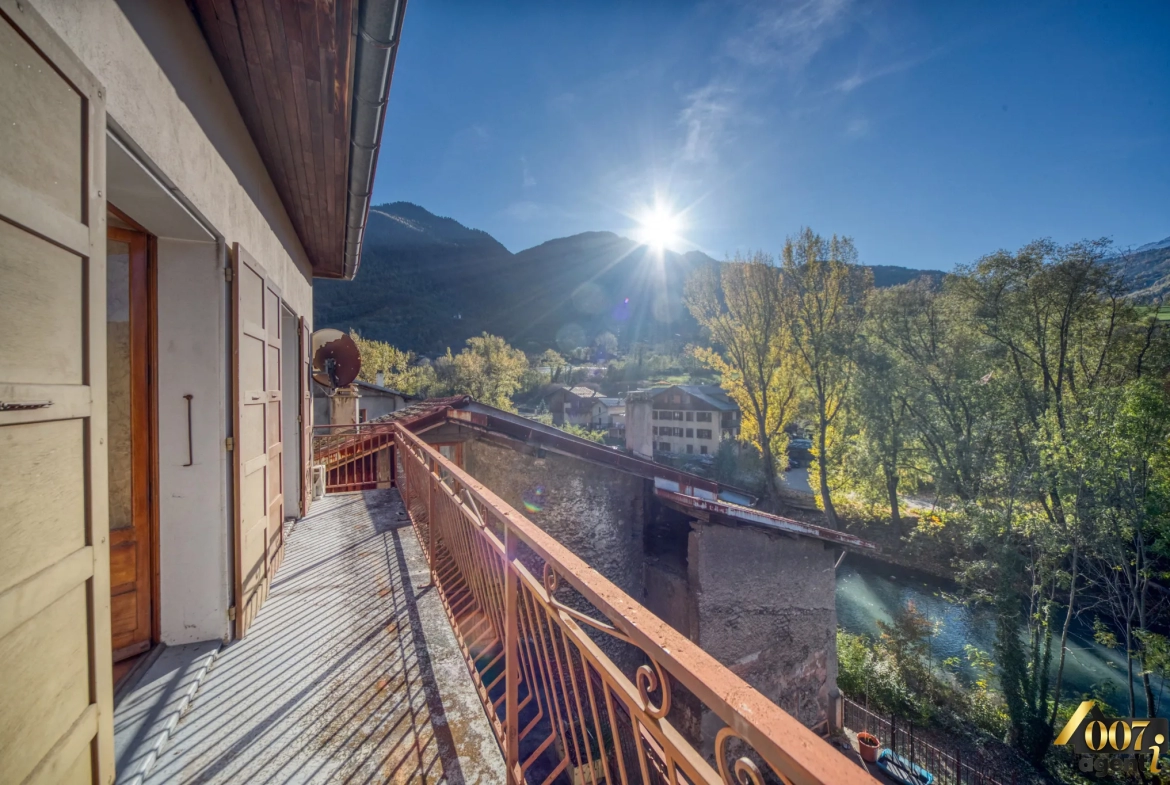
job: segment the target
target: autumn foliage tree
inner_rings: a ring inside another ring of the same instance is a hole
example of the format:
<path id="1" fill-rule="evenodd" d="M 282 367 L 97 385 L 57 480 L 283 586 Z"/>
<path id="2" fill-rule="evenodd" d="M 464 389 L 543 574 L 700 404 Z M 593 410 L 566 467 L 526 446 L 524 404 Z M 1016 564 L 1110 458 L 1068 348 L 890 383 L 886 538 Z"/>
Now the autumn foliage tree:
<path id="1" fill-rule="evenodd" d="M 784 430 L 796 414 L 798 384 L 781 281 L 781 272 L 769 255 L 757 253 L 749 257 L 736 257 L 721 265 L 702 268 L 687 282 L 685 297 L 688 309 L 706 331 L 717 348 L 694 348 L 694 354 L 699 361 L 720 374 L 723 387 L 743 410 L 742 437 L 760 448 L 769 493 L 777 492 L 778 473 L 786 466 L 786 436 Z"/>
<path id="2" fill-rule="evenodd" d="M 856 369 L 855 345 L 863 320 L 865 294 L 873 287 L 872 271 L 857 266 L 857 253 L 851 238 L 834 236 L 827 239 L 806 228 L 786 241 L 783 252 L 784 301 L 790 314 L 791 347 L 796 359 L 795 364 L 807 390 L 814 409 L 819 493 L 829 524 L 836 528 L 838 521 L 829 486 L 830 434 L 843 407 Z"/>

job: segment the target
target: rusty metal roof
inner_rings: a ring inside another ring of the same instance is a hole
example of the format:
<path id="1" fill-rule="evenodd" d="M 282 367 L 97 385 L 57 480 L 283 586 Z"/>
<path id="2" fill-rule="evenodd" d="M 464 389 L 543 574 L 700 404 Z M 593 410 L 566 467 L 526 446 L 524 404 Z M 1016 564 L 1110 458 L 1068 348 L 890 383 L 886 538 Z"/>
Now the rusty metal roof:
<path id="1" fill-rule="evenodd" d="M 811 537 L 857 550 L 875 553 L 881 550 L 876 544 L 848 533 L 822 527 L 768 513 L 752 508 L 727 502 L 710 500 L 679 492 L 656 483 L 655 495 L 674 506 L 686 510 L 694 510 L 722 516 L 745 524 L 772 529 L 795 535 Z"/>

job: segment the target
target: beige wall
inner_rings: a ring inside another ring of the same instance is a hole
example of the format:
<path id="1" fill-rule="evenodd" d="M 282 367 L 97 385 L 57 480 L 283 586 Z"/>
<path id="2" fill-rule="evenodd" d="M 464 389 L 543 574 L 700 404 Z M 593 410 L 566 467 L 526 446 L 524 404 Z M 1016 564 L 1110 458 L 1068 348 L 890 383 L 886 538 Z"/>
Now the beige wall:
<path id="1" fill-rule="evenodd" d="M 277 193 L 193 16 L 182 0 L 30 0 L 32 4 L 104 87 L 109 127 L 107 197 L 158 237 L 158 290 L 159 543 L 162 640 L 170 644 L 228 637 L 232 581 L 232 456 L 224 441 L 231 432 L 229 284 L 224 280 L 225 250 L 238 242 L 262 264 L 296 314 L 312 319 L 312 270 Z M 296 335 L 288 335 L 289 358 L 295 362 Z M 189 445 L 187 394 L 192 395 Z"/>
<path id="2" fill-rule="evenodd" d="M 311 269 L 303 249 L 196 22 L 182 0 L 33 0 L 32 4 L 106 88 L 108 118 L 182 194 L 230 245 L 239 241 L 260 262 L 282 290 L 285 299 L 297 314 L 311 317 Z"/>

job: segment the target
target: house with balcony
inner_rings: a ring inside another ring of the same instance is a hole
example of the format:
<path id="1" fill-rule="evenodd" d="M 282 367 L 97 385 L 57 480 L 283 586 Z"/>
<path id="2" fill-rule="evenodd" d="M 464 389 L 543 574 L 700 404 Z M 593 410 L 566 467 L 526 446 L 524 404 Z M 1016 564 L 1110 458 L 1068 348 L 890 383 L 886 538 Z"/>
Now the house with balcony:
<path id="1" fill-rule="evenodd" d="M 355 277 L 405 7 L 403 0 L 232 0 L 0 0 L 0 332 L 0 536 L 0 781 L 33 783 L 192 782 L 730 782 L 773 770 L 795 783 L 869 781 L 867 775 L 781 707 L 526 516 L 542 494 L 512 504 L 464 469 L 479 448 L 444 433 L 461 428 L 454 405 L 413 402 L 375 422 L 314 429 L 309 361 L 314 279 Z M 680 481 L 677 492 L 696 517 L 749 515 Z"/>
<path id="2" fill-rule="evenodd" d="M 722 440 L 737 442 L 740 433 L 742 416 L 739 406 L 717 385 L 675 385 L 669 387 L 631 393 L 627 398 L 626 444 L 628 449 L 639 455 L 651 456 L 655 453 L 697 455 L 715 455 Z"/>

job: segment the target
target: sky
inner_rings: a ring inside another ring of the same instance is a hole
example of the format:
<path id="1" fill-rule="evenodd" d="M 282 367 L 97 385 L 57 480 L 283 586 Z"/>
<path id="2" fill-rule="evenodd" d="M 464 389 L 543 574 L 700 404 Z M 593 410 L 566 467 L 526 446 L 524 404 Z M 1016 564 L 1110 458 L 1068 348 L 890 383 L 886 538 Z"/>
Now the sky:
<path id="1" fill-rule="evenodd" d="M 1015 249 L 1040 236 L 1064 242 L 1105 236 L 1124 249 L 1170 236 L 1170 2 L 911 2 L 843 0 L 656 2 L 471 2 L 410 0 L 393 80 L 375 189 L 375 203 L 407 200 L 491 234 L 513 252 L 581 231 L 606 230 L 636 237 L 647 211 L 663 210 L 677 220 L 674 250 L 699 249 L 717 258 L 758 250 L 778 254 L 786 238 L 804 227 L 853 237 L 862 262 L 948 270 L 1002 248 Z"/>

